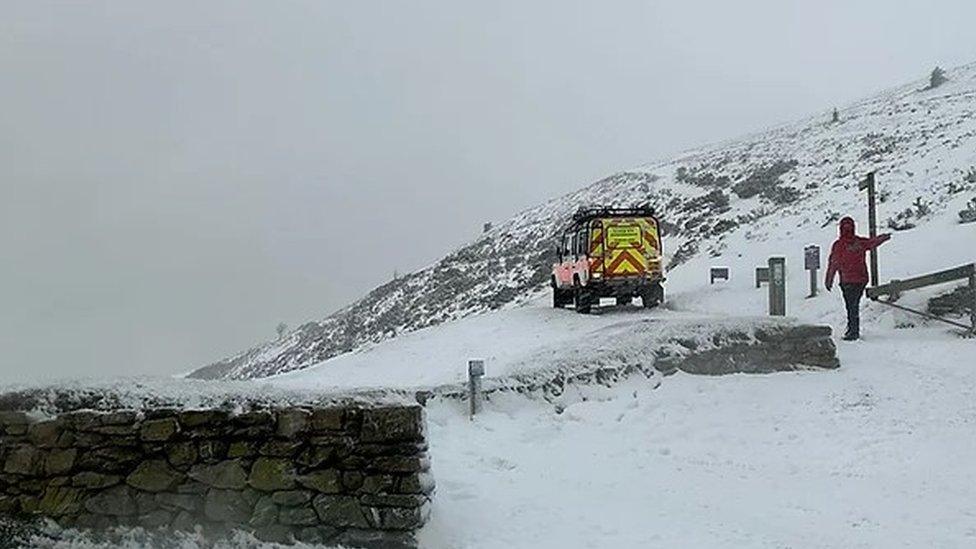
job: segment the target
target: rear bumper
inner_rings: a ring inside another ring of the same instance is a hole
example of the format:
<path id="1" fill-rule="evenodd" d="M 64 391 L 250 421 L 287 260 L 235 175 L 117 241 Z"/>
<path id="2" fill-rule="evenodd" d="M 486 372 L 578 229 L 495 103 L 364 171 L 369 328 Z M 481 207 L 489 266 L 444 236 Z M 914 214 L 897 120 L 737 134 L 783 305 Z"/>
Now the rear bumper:
<path id="1" fill-rule="evenodd" d="M 642 291 L 651 286 L 662 284 L 665 279 L 659 276 L 619 276 L 602 279 L 591 279 L 587 287 L 596 295 L 602 297 L 608 297 L 634 295 L 639 295 Z"/>

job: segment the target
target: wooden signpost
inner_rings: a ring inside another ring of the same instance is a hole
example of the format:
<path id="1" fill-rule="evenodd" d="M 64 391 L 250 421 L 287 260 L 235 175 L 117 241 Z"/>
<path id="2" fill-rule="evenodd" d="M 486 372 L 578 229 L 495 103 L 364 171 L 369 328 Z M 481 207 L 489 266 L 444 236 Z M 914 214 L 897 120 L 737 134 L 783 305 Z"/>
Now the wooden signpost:
<path id="1" fill-rule="evenodd" d="M 728 281 L 730 277 L 730 267 L 711 267 L 710 272 L 710 284 L 714 284 L 716 280 L 720 279 L 723 280 Z"/>
<path id="2" fill-rule="evenodd" d="M 762 283 L 769 283 L 769 268 L 765 266 L 760 266 L 756 267 L 755 274 L 755 286 L 757 289 L 760 288 Z"/>
<path id="3" fill-rule="evenodd" d="M 868 211 L 869 235 L 872 239 L 877 236 L 876 201 L 876 187 L 875 172 L 869 172 L 866 177 L 859 185 L 859 190 L 867 190 L 868 196 Z M 878 259 L 878 254 L 876 246 L 869 251 L 871 287 L 879 284 Z"/>

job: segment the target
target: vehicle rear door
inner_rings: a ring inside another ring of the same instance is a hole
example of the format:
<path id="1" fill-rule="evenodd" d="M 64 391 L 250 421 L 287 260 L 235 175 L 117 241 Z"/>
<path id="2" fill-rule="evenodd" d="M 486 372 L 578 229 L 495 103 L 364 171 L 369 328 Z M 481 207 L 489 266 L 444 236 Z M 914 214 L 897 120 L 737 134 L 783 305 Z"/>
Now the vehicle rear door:
<path id="1" fill-rule="evenodd" d="M 640 276 L 647 272 L 647 260 L 645 253 L 644 230 L 638 219 L 632 218 L 612 218 L 603 220 L 604 258 L 604 273 L 607 278 Z"/>

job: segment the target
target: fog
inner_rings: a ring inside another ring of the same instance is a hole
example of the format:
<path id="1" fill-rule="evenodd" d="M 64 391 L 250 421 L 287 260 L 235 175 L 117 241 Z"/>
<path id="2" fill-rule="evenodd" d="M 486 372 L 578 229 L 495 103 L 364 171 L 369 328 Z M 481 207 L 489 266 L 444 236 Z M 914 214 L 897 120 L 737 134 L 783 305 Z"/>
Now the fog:
<path id="1" fill-rule="evenodd" d="M 798 2 L 478 2 L 438 1 L 416 2 L 53 2 L 4 0 L 0 28 L 0 383 L 40 378 L 174 373 L 188 370 L 274 336 L 274 325 L 320 319 L 393 275 L 422 267 L 477 235 L 481 226 L 612 173 L 680 151 L 820 112 L 945 67 L 976 61 L 976 3 L 968 1 L 898 4 L 889 0 Z"/>

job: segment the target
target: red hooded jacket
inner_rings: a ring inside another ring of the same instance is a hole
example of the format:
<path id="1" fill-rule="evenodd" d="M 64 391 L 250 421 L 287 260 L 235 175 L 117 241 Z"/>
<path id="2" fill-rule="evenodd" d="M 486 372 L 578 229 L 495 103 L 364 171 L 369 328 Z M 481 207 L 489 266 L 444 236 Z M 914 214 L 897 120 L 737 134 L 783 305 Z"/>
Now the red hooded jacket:
<path id="1" fill-rule="evenodd" d="M 839 225 L 840 235 L 831 248 L 826 275 L 826 285 L 829 289 L 832 285 L 835 273 L 839 272 L 841 284 L 867 284 L 869 280 L 868 271 L 865 260 L 865 253 L 879 246 L 890 238 L 890 234 L 882 234 L 872 238 L 859 237 L 855 233 L 855 221 L 849 217 L 842 218 Z"/>

